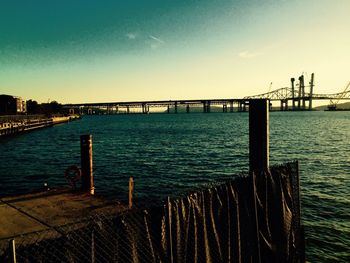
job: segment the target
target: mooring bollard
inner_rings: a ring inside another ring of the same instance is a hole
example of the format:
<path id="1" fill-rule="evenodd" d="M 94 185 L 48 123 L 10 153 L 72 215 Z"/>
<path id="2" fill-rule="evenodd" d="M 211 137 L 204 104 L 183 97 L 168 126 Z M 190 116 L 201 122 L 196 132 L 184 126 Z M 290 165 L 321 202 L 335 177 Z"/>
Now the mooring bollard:
<path id="1" fill-rule="evenodd" d="M 269 166 L 269 101 L 266 99 L 253 99 L 249 101 L 249 165 L 251 171 L 262 170 L 266 170 Z"/>
<path id="2" fill-rule="evenodd" d="M 82 184 L 81 188 L 83 192 L 88 192 L 93 195 L 94 193 L 93 169 L 92 152 L 92 135 L 81 135 L 80 137 L 81 151 L 81 156 Z"/>
<path id="3" fill-rule="evenodd" d="M 133 205 L 133 200 L 134 184 L 134 180 L 132 176 L 129 179 L 129 194 L 128 198 L 129 202 L 129 209 L 131 209 Z"/>

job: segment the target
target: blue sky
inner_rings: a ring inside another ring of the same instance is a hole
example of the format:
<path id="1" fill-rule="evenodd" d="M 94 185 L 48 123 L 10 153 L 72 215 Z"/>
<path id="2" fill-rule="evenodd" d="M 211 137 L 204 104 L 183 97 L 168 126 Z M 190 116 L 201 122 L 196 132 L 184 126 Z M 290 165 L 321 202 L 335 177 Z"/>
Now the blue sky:
<path id="1" fill-rule="evenodd" d="M 157 0 L 104 1 L 74 0 L 47 1 L 5 0 L 0 2 L 0 93 L 11 94 L 42 101 L 57 100 L 63 103 L 167 99 L 212 98 L 234 98 L 266 92 L 273 81 L 272 89 L 288 86 L 290 77 L 297 77 L 305 71 L 308 77 L 314 71 L 316 76 L 316 92 L 327 93 L 340 91 L 350 79 L 350 34 L 349 1 L 345 0 L 284 0 L 249 1 L 210 0 L 196 1 Z"/>

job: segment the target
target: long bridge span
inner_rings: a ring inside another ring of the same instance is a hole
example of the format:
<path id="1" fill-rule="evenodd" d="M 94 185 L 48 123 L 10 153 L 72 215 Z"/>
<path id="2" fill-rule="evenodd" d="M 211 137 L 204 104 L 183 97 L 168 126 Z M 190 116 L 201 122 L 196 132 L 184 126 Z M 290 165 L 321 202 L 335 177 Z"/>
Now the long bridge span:
<path id="1" fill-rule="evenodd" d="M 314 74 L 312 74 L 309 85 L 304 85 L 304 77 L 303 75 L 298 78 L 299 82 L 295 84 L 295 79 L 291 78 L 291 87 L 280 88 L 266 93 L 242 98 L 218 99 L 204 99 L 182 100 L 137 101 L 123 102 L 80 103 L 74 104 L 65 104 L 64 107 L 69 108 L 71 113 L 78 113 L 94 114 L 97 109 L 104 109 L 108 114 L 129 113 L 133 113 L 137 112 L 146 114 L 150 112 L 150 108 L 164 108 L 167 113 L 178 113 L 181 106 L 188 113 L 192 110 L 190 109 L 201 107 L 205 113 L 211 112 L 212 106 L 217 108 L 221 107 L 223 112 L 246 111 L 249 104 L 249 100 L 254 99 L 268 99 L 271 106 L 273 101 L 280 101 L 280 110 L 312 110 L 312 102 L 316 100 L 325 100 L 330 101 L 330 105 L 335 107 L 337 102 L 344 100 L 350 100 L 350 83 L 346 86 L 345 91 L 331 94 L 318 94 L 313 92 L 314 86 Z"/>

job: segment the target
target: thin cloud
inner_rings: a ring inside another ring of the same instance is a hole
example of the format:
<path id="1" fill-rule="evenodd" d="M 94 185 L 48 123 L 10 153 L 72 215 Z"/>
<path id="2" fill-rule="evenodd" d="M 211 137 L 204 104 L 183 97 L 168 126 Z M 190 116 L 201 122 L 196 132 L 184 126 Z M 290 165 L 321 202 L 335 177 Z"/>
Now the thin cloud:
<path id="1" fill-rule="evenodd" d="M 155 41 L 160 43 L 162 44 L 166 43 L 164 41 L 159 38 L 152 35 L 149 35 L 149 37 Z"/>
<path id="2" fill-rule="evenodd" d="M 127 33 L 126 36 L 129 40 L 133 40 L 137 38 L 135 37 L 137 37 L 135 33 Z"/>
<path id="3" fill-rule="evenodd" d="M 239 53 L 238 52 L 238 56 L 242 58 L 253 58 L 259 56 L 263 54 L 262 52 L 255 52 L 243 51 Z"/>
<path id="4" fill-rule="evenodd" d="M 166 43 L 164 42 L 166 41 L 164 41 L 158 37 L 157 37 L 153 35 L 149 35 L 148 37 L 149 37 L 147 41 L 146 40 L 147 46 L 148 44 L 150 48 L 154 50 L 159 48 Z"/>

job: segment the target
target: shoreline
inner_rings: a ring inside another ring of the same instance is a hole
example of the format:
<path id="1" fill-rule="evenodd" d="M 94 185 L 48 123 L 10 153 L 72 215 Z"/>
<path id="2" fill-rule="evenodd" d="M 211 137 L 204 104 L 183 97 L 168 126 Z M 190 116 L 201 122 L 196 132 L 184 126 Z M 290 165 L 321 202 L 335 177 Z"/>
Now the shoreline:
<path id="1" fill-rule="evenodd" d="M 58 124 L 69 122 L 71 121 L 80 119 L 82 117 L 79 115 L 71 115 L 69 116 L 56 117 L 42 118 L 27 119 L 17 120 L 11 120 L 5 121 L 0 123 L 0 138 L 3 137 L 15 135 L 31 131 L 38 129 L 49 127 L 51 127 Z"/>

